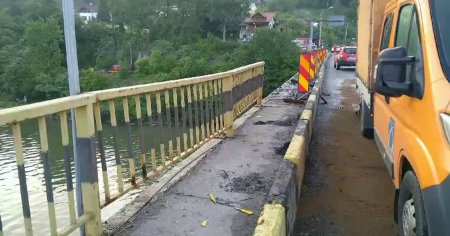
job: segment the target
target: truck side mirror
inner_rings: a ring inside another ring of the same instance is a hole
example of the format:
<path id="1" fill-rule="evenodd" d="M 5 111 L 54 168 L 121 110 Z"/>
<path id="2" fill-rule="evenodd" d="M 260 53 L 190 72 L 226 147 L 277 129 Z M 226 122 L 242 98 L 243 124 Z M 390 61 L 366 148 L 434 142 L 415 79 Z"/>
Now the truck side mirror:
<path id="1" fill-rule="evenodd" d="M 411 93 L 412 89 L 412 83 L 406 80 L 406 75 L 407 65 L 411 65 L 415 64 L 415 57 L 407 56 L 407 51 L 405 47 L 397 47 L 383 50 L 380 54 L 377 65 L 376 73 L 375 90 L 378 93 L 384 95 L 388 97 L 399 97 L 403 95 L 407 95 Z"/>

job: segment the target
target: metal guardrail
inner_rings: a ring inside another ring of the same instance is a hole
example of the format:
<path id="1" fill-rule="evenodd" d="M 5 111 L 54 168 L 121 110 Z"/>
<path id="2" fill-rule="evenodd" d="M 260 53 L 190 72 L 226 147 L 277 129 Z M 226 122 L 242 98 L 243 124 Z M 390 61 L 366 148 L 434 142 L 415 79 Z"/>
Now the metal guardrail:
<path id="1" fill-rule="evenodd" d="M 26 158 L 22 145 L 21 123 L 28 120 L 38 120 L 40 151 L 43 162 L 48 210 L 48 216 L 51 235 L 68 235 L 83 225 L 87 235 L 100 235 L 102 231 L 100 209 L 146 180 L 157 176 L 169 167 L 186 157 L 210 139 L 223 133 L 230 137 L 234 136 L 233 121 L 254 104 L 261 105 L 264 70 L 264 63 L 260 62 L 222 73 L 172 81 L 106 90 L 100 91 L 7 109 L 0 110 L 0 126 L 10 125 L 14 139 L 14 143 L 25 229 L 26 235 L 33 235 L 25 165 Z M 49 158 L 49 146 L 47 134 L 47 117 L 55 115 L 59 117 L 64 157 L 66 184 L 70 223 L 62 228 L 57 225 L 52 183 L 52 169 Z M 77 217 L 73 189 L 71 154 L 67 111 L 75 111 L 77 131 L 77 151 L 82 164 L 79 169 L 84 213 Z M 118 189 L 114 192 L 110 187 L 104 144 L 103 124 L 109 122 L 115 131 L 113 135 L 115 163 Z M 128 131 L 126 137 L 119 137 L 117 107 L 118 102 L 122 105 L 125 125 Z M 139 134 L 137 138 L 139 142 L 138 158 L 136 158 L 131 130 L 132 115 L 135 117 Z M 119 140 L 126 138 L 127 148 L 128 171 L 122 168 L 124 157 L 120 155 Z M 100 158 L 103 186 L 102 192 L 99 189 L 97 166 L 97 153 Z M 147 146 L 144 137 L 145 132 L 152 132 L 152 145 Z M 139 160 L 141 176 L 137 176 L 135 159 Z M 1 217 L 0 218 L 0 235 L 3 236 Z M 104 194 L 104 202 L 100 202 L 100 193 Z M 169 135 L 168 129 L 175 130 L 174 134 Z"/>

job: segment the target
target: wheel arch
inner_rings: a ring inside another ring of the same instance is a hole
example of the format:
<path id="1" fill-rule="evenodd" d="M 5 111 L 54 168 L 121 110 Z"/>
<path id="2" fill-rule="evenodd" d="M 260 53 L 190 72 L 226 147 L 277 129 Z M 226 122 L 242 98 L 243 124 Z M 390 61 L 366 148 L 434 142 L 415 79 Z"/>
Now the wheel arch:
<path id="1" fill-rule="evenodd" d="M 415 148 L 410 153 L 405 149 L 401 149 L 396 161 L 394 161 L 395 170 L 394 177 L 394 183 L 396 188 L 398 189 L 400 185 L 403 178 L 407 171 L 412 171 L 417 177 L 420 183 L 421 189 L 428 187 L 438 182 L 439 182 L 439 177 L 436 172 L 436 167 L 434 162 L 430 154 L 426 148 L 418 143 L 413 144 Z"/>

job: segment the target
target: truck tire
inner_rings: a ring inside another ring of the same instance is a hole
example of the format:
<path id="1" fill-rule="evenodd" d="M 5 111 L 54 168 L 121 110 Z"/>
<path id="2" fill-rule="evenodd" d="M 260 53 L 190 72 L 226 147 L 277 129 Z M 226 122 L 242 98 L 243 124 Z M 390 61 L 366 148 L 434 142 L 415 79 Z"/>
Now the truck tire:
<path id="1" fill-rule="evenodd" d="M 362 100 L 360 104 L 360 108 L 361 128 L 361 132 L 362 136 L 369 139 L 373 139 L 374 135 L 374 131 L 373 118 L 371 115 L 370 109 L 363 99 Z"/>
<path id="2" fill-rule="evenodd" d="M 426 218 L 424 205 L 420 185 L 416 176 L 413 171 L 407 171 L 403 178 L 400 188 L 399 196 L 398 201 L 398 208 L 397 208 L 399 219 L 399 235 L 404 236 L 408 236 L 412 235 L 423 236 L 428 235 L 428 231 Z"/>
<path id="3" fill-rule="evenodd" d="M 336 68 L 337 70 L 341 70 L 341 65 L 338 64 L 340 63 L 337 63 Z"/>
<path id="4" fill-rule="evenodd" d="M 337 68 L 336 63 L 334 63 L 334 68 Z"/>

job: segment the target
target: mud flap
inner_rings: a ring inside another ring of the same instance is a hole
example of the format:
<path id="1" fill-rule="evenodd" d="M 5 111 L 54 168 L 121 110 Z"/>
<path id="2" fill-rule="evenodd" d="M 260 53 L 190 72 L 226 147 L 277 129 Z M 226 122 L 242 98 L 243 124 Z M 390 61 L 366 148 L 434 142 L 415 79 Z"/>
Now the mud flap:
<path id="1" fill-rule="evenodd" d="M 374 129 L 373 116 L 372 118 L 370 109 L 363 99 L 361 101 L 360 116 L 361 114 L 361 132 L 363 136 L 369 139 L 373 139 L 374 135 Z"/>
<path id="2" fill-rule="evenodd" d="M 397 189 L 395 190 L 394 205 L 394 219 L 395 223 L 399 224 L 398 223 L 398 207 L 399 191 L 400 193 L 399 189 Z"/>

